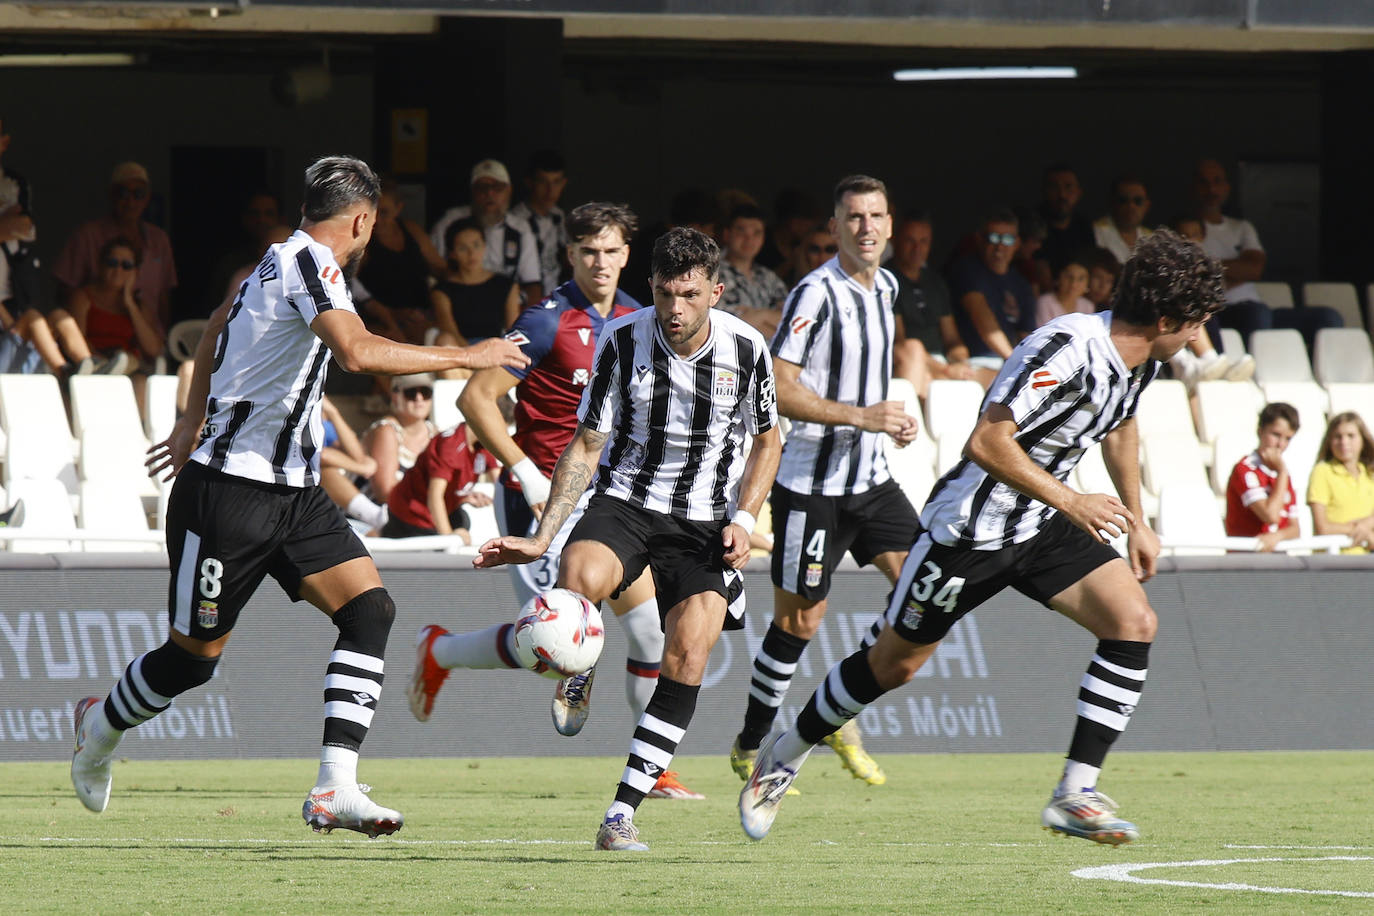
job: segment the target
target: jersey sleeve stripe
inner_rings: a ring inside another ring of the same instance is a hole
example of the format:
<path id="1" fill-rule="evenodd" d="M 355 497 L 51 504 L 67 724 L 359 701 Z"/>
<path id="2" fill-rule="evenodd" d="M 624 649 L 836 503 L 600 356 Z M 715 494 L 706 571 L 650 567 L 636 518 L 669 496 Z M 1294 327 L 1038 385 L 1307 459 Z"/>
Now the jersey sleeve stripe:
<path id="1" fill-rule="evenodd" d="M 315 313 L 318 314 L 333 309 L 334 305 L 323 286 L 319 276 L 320 268 L 309 248 L 305 246 L 296 255 L 297 266 L 301 273 L 302 282 L 311 298 Z"/>

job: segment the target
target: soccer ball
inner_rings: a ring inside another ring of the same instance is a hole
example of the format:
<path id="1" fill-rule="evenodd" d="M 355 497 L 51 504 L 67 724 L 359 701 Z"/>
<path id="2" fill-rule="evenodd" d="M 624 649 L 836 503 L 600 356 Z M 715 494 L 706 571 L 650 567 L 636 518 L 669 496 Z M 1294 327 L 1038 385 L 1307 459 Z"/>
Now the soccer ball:
<path id="1" fill-rule="evenodd" d="M 561 679 L 585 672 L 596 664 L 604 645 L 604 627 L 600 611 L 583 596 L 570 590 L 559 588 L 536 596 L 522 608 L 515 625 L 514 642 L 517 659 L 523 666 L 552 679 Z"/>

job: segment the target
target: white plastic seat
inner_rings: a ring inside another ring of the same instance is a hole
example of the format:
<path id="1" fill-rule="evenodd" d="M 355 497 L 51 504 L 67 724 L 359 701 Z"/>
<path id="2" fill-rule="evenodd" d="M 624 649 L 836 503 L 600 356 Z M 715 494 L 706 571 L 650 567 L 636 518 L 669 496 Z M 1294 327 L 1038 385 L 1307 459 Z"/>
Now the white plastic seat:
<path id="1" fill-rule="evenodd" d="M 30 529 L 37 533 L 59 536 L 74 532 L 76 528 L 71 501 L 67 489 L 61 481 L 51 478 L 42 479 L 26 478 L 14 480 L 9 487 L 10 502 L 24 501 L 23 514 L 18 530 Z M 7 541 L 7 550 L 18 553 L 47 553 L 68 552 L 74 549 L 71 541 L 64 539 L 33 539 L 25 537 Z"/>
<path id="2" fill-rule="evenodd" d="M 1323 385 L 1335 383 L 1374 383 L 1374 354 L 1369 335 L 1359 328 L 1348 327 L 1344 328 L 1323 328 L 1317 331 L 1313 351 L 1313 367 L 1316 379 Z"/>
<path id="3" fill-rule="evenodd" d="M 1374 383 L 1363 384 L 1349 383 L 1334 383 L 1327 386 L 1331 416 L 1346 412 L 1354 412 L 1360 415 L 1368 427 L 1374 430 Z"/>
<path id="4" fill-rule="evenodd" d="M 173 375 L 154 375 L 147 376 L 144 397 L 144 431 L 150 444 L 164 441 L 171 432 L 176 420 L 176 399 L 178 379 Z"/>
<path id="5" fill-rule="evenodd" d="M 0 426 L 5 430 L 4 467 L 0 481 L 12 491 L 11 483 L 23 479 L 56 479 L 61 481 L 70 495 L 76 493 L 77 477 L 74 462 L 75 447 L 56 377 L 48 375 L 20 375 L 0 374 Z"/>
<path id="6" fill-rule="evenodd" d="M 452 428 L 465 421 L 457 405 L 458 398 L 466 384 L 466 379 L 439 379 L 435 381 L 431 418 L 441 432 Z"/>
<path id="7" fill-rule="evenodd" d="M 1190 435 L 1175 435 L 1157 434 L 1141 439 L 1142 460 L 1141 465 L 1142 483 L 1147 490 L 1159 496 L 1170 484 L 1181 483 L 1191 485 L 1208 483 L 1203 465 L 1199 458 L 1196 438 Z"/>
<path id="8" fill-rule="evenodd" d="M 1171 542 L 1183 542 L 1194 546 L 1173 549 L 1174 555 L 1201 556 L 1218 556 L 1224 554 L 1225 528 L 1216 497 L 1209 486 L 1204 483 L 1174 483 L 1165 488 L 1160 497 L 1157 532 L 1166 547 Z"/>
<path id="9" fill-rule="evenodd" d="M 81 441 L 80 478 L 82 482 L 91 482 L 128 492 L 133 496 L 151 498 L 158 496 L 158 485 L 147 473 L 145 463 L 146 443 L 139 434 L 132 434 L 126 429 L 96 427 L 87 430 Z"/>
<path id="10" fill-rule="evenodd" d="M 207 319 L 189 319 L 177 322 L 168 330 L 166 338 L 166 350 L 168 355 L 179 364 L 194 358 L 199 342 L 208 323 Z"/>
<path id="11" fill-rule="evenodd" d="M 1355 287 L 1351 282 L 1305 282 L 1302 287 L 1303 303 L 1305 307 L 1324 306 L 1336 310 L 1341 316 L 1347 328 L 1363 329 L 1364 324 Z"/>
<path id="12" fill-rule="evenodd" d="M 977 422 L 985 391 L 979 383 L 971 380 L 938 379 L 931 382 L 926 403 L 928 429 L 937 446 L 936 472 L 942 475 L 958 461 L 969 435 Z"/>
<path id="13" fill-rule="evenodd" d="M 137 494 L 123 488 L 109 485 L 106 481 L 88 481 L 80 485 L 81 502 L 78 517 L 81 528 L 97 533 L 148 532 L 147 515 Z M 149 542 L 100 540 L 84 542 L 85 552 L 159 552 L 162 548 L 158 544 Z"/>
<path id="14" fill-rule="evenodd" d="M 937 454 L 936 444 L 929 434 L 925 423 L 922 419 L 916 439 L 905 447 L 899 449 L 890 437 L 886 437 L 886 454 L 890 472 L 918 513 L 935 482 L 934 468 Z M 908 414 L 918 418 L 922 417 L 920 406 L 914 387 L 908 380 L 901 378 L 892 378 L 888 394 L 889 399 L 902 401 Z"/>
<path id="15" fill-rule="evenodd" d="M 1228 432 L 1234 432 L 1253 437 L 1259 410 L 1263 407 L 1264 401 L 1260 388 L 1250 382 L 1233 382 L 1218 380 L 1200 382 L 1197 386 L 1199 433 L 1200 440 L 1207 445 L 1215 442 L 1217 437 Z"/>
<path id="16" fill-rule="evenodd" d="M 1311 428 L 1319 428 L 1324 425 L 1330 405 L 1327 391 L 1315 382 L 1277 382 L 1261 385 L 1266 403 L 1285 402 L 1296 408 L 1299 415 L 1299 434 Z"/>
<path id="17" fill-rule="evenodd" d="M 125 434 L 137 435 L 147 448 L 148 440 L 138 410 L 131 380 L 125 376 L 88 375 L 72 377 L 69 381 L 72 411 L 72 427 L 77 437 L 82 438 L 92 429 L 113 429 Z"/>
<path id="18" fill-rule="evenodd" d="M 501 536 L 495 511 L 495 501 L 490 506 L 476 507 L 470 504 L 462 507 L 469 518 L 471 546 L 478 547 L 488 540 Z M 472 489 L 494 497 L 495 493 L 495 484 L 484 482 L 477 482 Z"/>
<path id="19" fill-rule="evenodd" d="M 1314 380 L 1304 340 L 1300 332 L 1293 329 L 1271 329 L 1255 331 L 1250 337 L 1250 352 L 1256 362 L 1255 380 L 1262 385 L 1273 382 L 1310 382 Z"/>
<path id="20" fill-rule="evenodd" d="M 1284 308 L 1293 308 L 1295 304 L 1291 286 L 1287 282 L 1267 281 L 1254 282 L 1254 285 L 1261 301 L 1271 309 Z"/>
<path id="21" fill-rule="evenodd" d="M 1255 433 L 1246 434 L 1235 432 L 1228 432 L 1219 436 L 1213 444 L 1213 458 L 1210 478 L 1213 491 L 1217 496 L 1225 497 L 1231 474 L 1237 462 L 1254 450 L 1257 442 Z"/>
<path id="22" fill-rule="evenodd" d="M 1221 353 L 1230 358 L 1237 358 L 1248 353 L 1243 337 L 1238 330 L 1231 328 L 1220 328 L 1221 345 Z"/>

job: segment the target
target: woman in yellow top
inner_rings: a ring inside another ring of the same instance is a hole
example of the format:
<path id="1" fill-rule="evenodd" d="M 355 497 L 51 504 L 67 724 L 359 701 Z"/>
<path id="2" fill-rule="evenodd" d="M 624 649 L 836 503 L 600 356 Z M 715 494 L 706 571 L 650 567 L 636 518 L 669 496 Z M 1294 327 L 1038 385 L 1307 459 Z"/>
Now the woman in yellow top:
<path id="1" fill-rule="evenodd" d="M 1309 477 L 1307 500 L 1312 511 L 1315 533 L 1319 535 L 1348 534 L 1354 546 L 1342 549 L 1343 553 L 1366 554 L 1374 540 L 1374 439 L 1359 415 L 1353 412 L 1343 412 L 1330 418 L 1316 466 Z"/>

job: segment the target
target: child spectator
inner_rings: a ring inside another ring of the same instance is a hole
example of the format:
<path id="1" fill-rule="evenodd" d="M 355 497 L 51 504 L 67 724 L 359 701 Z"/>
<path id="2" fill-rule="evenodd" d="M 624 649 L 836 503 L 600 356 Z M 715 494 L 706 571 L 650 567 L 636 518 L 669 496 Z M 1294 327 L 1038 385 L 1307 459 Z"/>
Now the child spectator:
<path id="1" fill-rule="evenodd" d="M 1035 321 L 1037 328 L 1062 315 L 1072 313 L 1092 313 L 1096 311 L 1094 303 L 1086 297 L 1089 284 L 1089 269 L 1078 259 L 1072 259 L 1061 267 L 1055 277 L 1054 289 L 1039 296 L 1036 306 Z"/>
<path id="2" fill-rule="evenodd" d="M 478 507 L 490 505 L 493 498 L 472 488 L 479 478 L 497 465 L 496 458 L 477 443 L 475 434 L 463 423 L 454 428 L 432 438 L 413 466 L 392 490 L 388 500 L 389 517 L 380 535 L 389 538 L 458 534 L 466 544 L 471 544 L 469 519 L 462 506 L 469 504 Z"/>
<path id="3" fill-rule="evenodd" d="M 1225 528 L 1228 537 L 1257 537 L 1259 552 L 1272 552 L 1281 541 L 1299 537 L 1299 528 L 1296 517 L 1296 497 L 1283 454 L 1299 427 L 1298 411 L 1287 403 L 1275 402 L 1266 405 L 1258 416 L 1258 448 L 1235 464 L 1228 483 Z"/>
<path id="4" fill-rule="evenodd" d="M 1103 311 L 1110 308 L 1111 297 L 1121 270 L 1121 264 L 1111 252 L 1104 248 L 1091 248 L 1077 258 L 1088 268 L 1089 282 L 1085 296 L 1093 303 L 1095 311 Z"/>
<path id="5" fill-rule="evenodd" d="M 486 241 L 482 226 L 473 220 L 460 220 L 450 225 L 446 231 L 445 242 L 448 252 L 446 272 L 429 294 L 440 335 L 436 342 L 440 346 L 467 346 L 501 334 L 513 324 L 521 309 L 519 286 L 507 276 L 490 270 L 482 263 L 486 253 Z M 445 377 L 461 378 L 471 374 L 466 370 L 451 370 Z"/>
<path id="6" fill-rule="evenodd" d="M 1374 439 L 1360 416 L 1353 412 L 1342 412 L 1330 418 L 1316 465 L 1309 480 L 1307 500 L 1312 511 L 1315 533 L 1319 535 L 1348 534 L 1353 544 L 1342 553 L 1362 554 L 1368 552 L 1374 540 Z"/>

